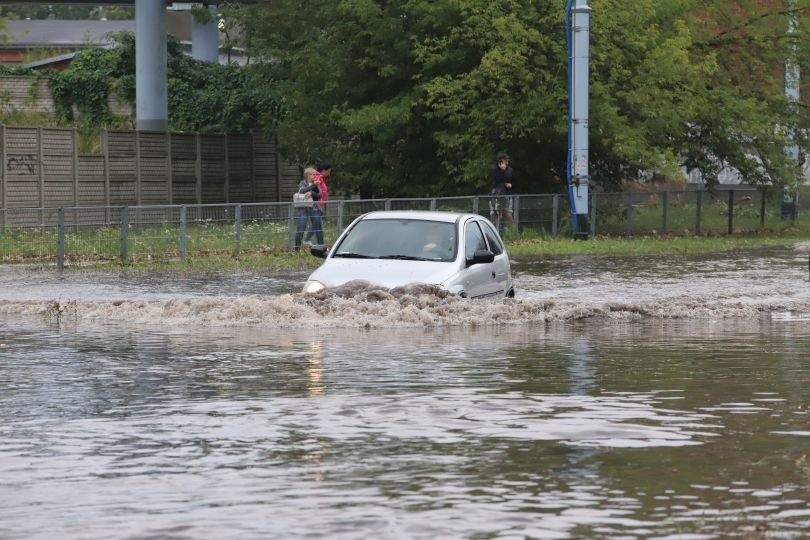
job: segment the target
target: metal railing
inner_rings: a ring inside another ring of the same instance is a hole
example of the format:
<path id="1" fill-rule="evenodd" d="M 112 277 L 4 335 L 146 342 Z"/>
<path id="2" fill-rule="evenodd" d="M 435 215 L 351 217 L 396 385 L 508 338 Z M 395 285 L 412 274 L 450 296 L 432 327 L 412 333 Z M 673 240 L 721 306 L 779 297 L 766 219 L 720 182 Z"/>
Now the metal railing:
<path id="1" fill-rule="evenodd" d="M 250 203 L 239 204 L 131 206 L 0 209 L 0 262 L 51 262 L 61 268 L 68 264 L 105 261 L 128 263 L 138 261 L 185 260 L 190 257 L 205 257 L 213 254 L 240 257 L 250 254 L 282 253 L 294 250 L 298 210 L 290 203 Z M 664 191 L 593 193 L 590 202 L 590 235 L 689 234 L 731 234 L 767 228 L 774 229 L 802 225 L 806 212 L 798 200 L 810 200 L 810 190 L 793 201 L 788 214 L 782 199 L 762 189 L 736 186 L 725 190 Z M 489 217 L 489 196 L 356 200 L 337 200 L 324 203 L 323 238 L 328 245 L 357 217 L 372 210 L 417 210 L 471 212 Z M 514 226 L 503 232 L 507 240 L 517 236 L 553 237 L 571 234 L 568 199 L 560 194 L 514 195 Z"/>

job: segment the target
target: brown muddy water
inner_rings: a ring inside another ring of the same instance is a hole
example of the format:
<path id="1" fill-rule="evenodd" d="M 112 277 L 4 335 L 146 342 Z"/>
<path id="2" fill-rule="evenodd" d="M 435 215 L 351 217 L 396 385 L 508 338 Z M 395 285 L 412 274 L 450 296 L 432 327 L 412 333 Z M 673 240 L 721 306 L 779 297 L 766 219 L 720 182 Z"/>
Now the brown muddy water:
<path id="1" fill-rule="evenodd" d="M 443 538 L 809 538 L 810 530 L 810 289 L 806 247 L 705 256 L 568 258 L 514 261 L 518 299 L 476 303 L 417 287 L 392 292 L 363 288 L 315 298 L 296 294 L 306 274 L 275 276 L 252 273 L 86 272 L 0 266 L 0 539 Z"/>

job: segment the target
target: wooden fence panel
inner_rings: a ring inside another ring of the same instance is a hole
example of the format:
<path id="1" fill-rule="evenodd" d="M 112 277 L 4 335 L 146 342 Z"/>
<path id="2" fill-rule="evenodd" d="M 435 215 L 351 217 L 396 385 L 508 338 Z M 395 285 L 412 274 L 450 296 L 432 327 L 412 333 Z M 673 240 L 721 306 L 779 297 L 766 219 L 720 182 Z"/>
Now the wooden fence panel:
<path id="1" fill-rule="evenodd" d="M 225 186 L 226 180 L 225 162 L 227 149 L 225 145 L 227 138 L 223 135 L 201 135 L 200 145 L 201 157 L 200 155 L 201 170 L 202 204 L 214 204 L 226 202 Z"/>
<path id="2" fill-rule="evenodd" d="M 73 129 L 2 126 L 2 174 L 0 178 L 0 202 L 8 208 L 109 205 L 166 204 L 206 204 L 286 201 L 297 188 L 300 177 L 299 167 L 280 157 L 274 143 L 251 134 L 232 135 L 114 131 L 104 132 L 103 155 L 78 155 L 75 145 L 75 133 Z"/>
<path id="3" fill-rule="evenodd" d="M 256 137 L 253 143 L 255 194 L 256 202 L 277 201 L 278 193 L 278 182 L 276 181 L 277 165 L 277 150 L 272 142 Z"/>
<path id="4" fill-rule="evenodd" d="M 79 206 L 106 206 L 105 180 L 104 161 L 103 156 L 87 155 L 78 155 L 78 162 L 79 186 L 78 202 Z"/>
<path id="5" fill-rule="evenodd" d="M 234 135 L 228 137 L 229 191 L 229 201 L 235 203 L 244 203 L 252 201 L 253 181 L 253 156 L 251 155 L 252 139 L 252 135 Z"/>
<path id="6" fill-rule="evenodd" d="M 169 185 L 168 181 L 169 175 L 167 164 L 168 152 L 168 133 L 142 132 L 138 140 L 140 146 L 139 155 L 140 163 L 137 171 L 140 175 L 141 191 L 141 204 L 147 205 L 152 204 L 170 204 Z"/>
<path id="7" fill-rule="evenodd" d="M 171 168 L 173 204 L 195 204 L 199 202 L 196 198 L 196 163 L 197 159 L 196 142 L 197 134 L 171 134 Z"/>

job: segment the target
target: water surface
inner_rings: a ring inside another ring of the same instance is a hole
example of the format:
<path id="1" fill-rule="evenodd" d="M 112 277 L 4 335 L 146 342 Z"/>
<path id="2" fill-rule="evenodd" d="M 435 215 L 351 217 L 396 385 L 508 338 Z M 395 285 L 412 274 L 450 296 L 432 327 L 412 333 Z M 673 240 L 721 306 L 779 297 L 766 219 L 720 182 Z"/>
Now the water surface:
<path id="1" fill-rule="evenodd" d="M 438 295 L 419 287 L 395 293 L 366 289 L 309 299 L 296 293 L 306 274 L 281 276 L 131 272 L 88 273 L 0 266 L 0 538 L 719 538 L 810 537 L 810 363 L 810 317 L 806 253 L 793 250 L 768 250 L 716 256 L 657 258 L 574 258 L 516 261 L 518 300 L 480 303 Z"/>

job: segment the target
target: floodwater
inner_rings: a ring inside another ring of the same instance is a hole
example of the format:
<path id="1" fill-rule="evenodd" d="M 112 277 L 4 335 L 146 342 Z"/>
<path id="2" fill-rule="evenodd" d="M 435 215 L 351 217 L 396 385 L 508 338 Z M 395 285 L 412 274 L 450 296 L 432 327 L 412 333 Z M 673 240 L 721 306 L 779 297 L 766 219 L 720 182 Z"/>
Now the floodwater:
<path id="1" fill-rule="evenodd" d="M 807 245 L 709 256 L 585 257 L 514 261 L 517 300 L 478 302 L 439 295 L 426 287 L 387 291 L 364 288 L 308 298 L 297 294 L 306 273 L 275 276 L 253 273 L 89 272 L 0 266 L 0 535 L 1 539 L 444 538 L 808 538 L 810 534 L 810 287 Z"/>

